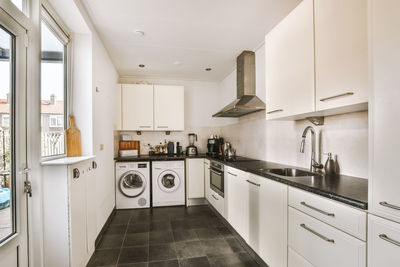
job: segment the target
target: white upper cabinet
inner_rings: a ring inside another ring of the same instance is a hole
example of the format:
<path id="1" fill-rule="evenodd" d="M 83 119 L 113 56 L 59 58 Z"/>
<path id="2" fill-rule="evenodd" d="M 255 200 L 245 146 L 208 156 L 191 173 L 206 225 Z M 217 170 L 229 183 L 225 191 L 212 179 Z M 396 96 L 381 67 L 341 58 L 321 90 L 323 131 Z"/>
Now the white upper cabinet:
<path id="1" fill-rule="evenodd" d="M 370 153 L 371 165 L 369 182 L 369 210 L 373 213 L 400 222 L 400 196 L 399 191 L 400 185 L 399 162 L 400 140 L 400 127 L 398 123 L 400 114 L 400 108 L 399 104 L 400 94 L 400 77 L 399 73 L 400 67 L 400 1 L 394 0 L 373 0 L 371 3 L 371 20 L 370 20 L 372 56 L 372 79 L 373 97 L 371 100 L 371 107 L 369 115 L 370 121 Z"/>
<path id="2" fill-rule="evenodd" d="M 316 86 L 316 111 L 356 104 L 368 102 L 368 51 L 367 28 L 367 0 L 315 0 L 315 42 Z"/>
<path id="3" fill-rule="evenodd" d="M 266 58 L 266 86 L 267 94 L 266 99 L 267 115 L 267 119 L 271 119 L 305 113 L 314 111 L 314 44 L 313 21 L 313 0 L 304 0 L 285 18 L 273 29 L 268 33 L 265 40 Z"/>
<path id="4" fill-rule="evenodd" d="M 121 96 L 122 100 L 122 130 L 145 131 L 153 130 L 153 85 L 129 84 L 123 84 Z"/>
<path id="5" fill-rule="evenodd" d="M 179 86 L 154 85 L 154 130 L 169 131 L 184 131 L 184 86 Z"/>
<path id="6" fill-rule="evenodd" d="M 121 122 L 122 126 L 120 130 L 133 131 L 184 131 L 184 86 L 178 86 L 154 85 L 134 84 L 122 84 L 121 101 Z"/>
<path id="7" fill-rule="evenodd" d="M 266 58 L 266 91 L 267 119 L 285 118 L 290 119 L 301 119 L 312 116 L 324 116 L 364 110 L 368 109 L 368 48 L 367 25 L 367 0 L 304 0 L 286 17 L 273 29 L 266 35 L 265 44 Z"/>

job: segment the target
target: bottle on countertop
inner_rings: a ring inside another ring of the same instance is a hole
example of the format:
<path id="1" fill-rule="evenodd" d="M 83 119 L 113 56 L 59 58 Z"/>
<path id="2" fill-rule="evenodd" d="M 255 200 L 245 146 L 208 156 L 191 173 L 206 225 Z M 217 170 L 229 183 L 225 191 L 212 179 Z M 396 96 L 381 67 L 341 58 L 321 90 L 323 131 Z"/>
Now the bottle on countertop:
<path id="1" fill-rule="evenodd" d="M 327 153 L 328 157 L 326 162 L 325 165 L 324 170 L 325 168 L 325 173 L 326 175 L 330 175 L 335 174 L 336 170 L 335 161 L 332 157 L 332 153 Z"/>

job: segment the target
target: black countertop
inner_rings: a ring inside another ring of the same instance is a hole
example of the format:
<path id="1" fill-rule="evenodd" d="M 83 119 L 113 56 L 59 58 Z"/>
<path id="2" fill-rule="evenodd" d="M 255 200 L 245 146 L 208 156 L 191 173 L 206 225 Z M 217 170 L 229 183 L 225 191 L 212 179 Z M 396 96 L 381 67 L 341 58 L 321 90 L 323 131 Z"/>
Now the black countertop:
<path id="1" fill-rule="evenodd" d="M 304 168 L 269 162 L 249 158 L 239 157 L 238 156 L 237 161 L 228 161 L 211 157 L 204 154 L 200 154 L 195 156 L 177 155 L 170 156 L 164 155 L 128 157 L 118 157 L 114 159 L 118 162 L 135 161 L 148 161 L 171 160 L 183 160 L 187 158 L 205 158 L 218 161 L 228 166 L 241 170 L 298 188 L 350 205 L 362 209 L 366 210 L 368 206 L 368 180 L 366 179 L 343 175 L 323 176 L 317 176 L 312 179 L 309 177 L 289 177 L 279 176 L 274 174 L 266 173 L 264 170 L 278 168 L 294 168 L 306 170 Z"/>

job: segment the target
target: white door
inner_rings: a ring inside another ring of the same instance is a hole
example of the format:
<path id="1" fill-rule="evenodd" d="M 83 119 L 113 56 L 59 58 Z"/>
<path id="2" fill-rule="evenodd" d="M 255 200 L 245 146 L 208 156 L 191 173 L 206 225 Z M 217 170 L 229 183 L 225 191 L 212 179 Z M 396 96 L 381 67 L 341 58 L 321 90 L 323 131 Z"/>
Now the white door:
<path id="1" fill-rule="evenodd" d="M 27 169 L 26 138 L 26 86 L 25 82 L 26 78 L 26 54 L 25 39 L 26 31 L 6 13 L 0 8 L 0 130 L 0 249 L 0 266 L 14 267 L 15 266 L 28 266 L 27 198 L 27 196 L 24 192 L 24 182 L 27 181 L 27 173 L 23 170 Z"/>
<path id="2" fill-rule="evenodd" d="M 271 119 L 305 113 L 314 111 L 314 46 L 313 23 L 313 0 L 305 0 L 299 4 L 296 8 L 273 29 L 267 34 L 265 39 L 266 67 L 266 91 L 267 119 Z"/>
<path id="3" fill-rule="evenodd" d="M 315 2 L 315 47 L 316 81 L 316 109 L 321 110 L 354 104 L 362 103 L 368 101 L 368 52 L 367 29 L 367 1 L 363 0 L 319 0 Z"/>
<path id="4" fill-rule="evenodd" d="M 154 85 L 154 130 L 165 131 L 184 131 L 184 86 L 179 86 Z"/>
<path id="5" fill-rule="evenodd" d="M 153 85 L 131 84 L 122 84 L 122 92 L 121 96 L 122 100 L 122 130 L 131 130 L 146 131 L 153 130 Z"/>

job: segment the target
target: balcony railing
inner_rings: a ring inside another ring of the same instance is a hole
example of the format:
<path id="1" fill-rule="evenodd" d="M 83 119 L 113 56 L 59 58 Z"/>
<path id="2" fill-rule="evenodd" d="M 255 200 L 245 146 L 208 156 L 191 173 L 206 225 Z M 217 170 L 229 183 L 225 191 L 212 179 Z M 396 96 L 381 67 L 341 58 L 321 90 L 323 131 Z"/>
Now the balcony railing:
<path id="1" fill-rule="evenodd" d="M 42 132 L 41 137 L 41 145 L 42 157 L 45 157 L 59 155 L 65 154 L 65 136 L 64 131 L 50 131 L 46 132 Z"/>

